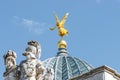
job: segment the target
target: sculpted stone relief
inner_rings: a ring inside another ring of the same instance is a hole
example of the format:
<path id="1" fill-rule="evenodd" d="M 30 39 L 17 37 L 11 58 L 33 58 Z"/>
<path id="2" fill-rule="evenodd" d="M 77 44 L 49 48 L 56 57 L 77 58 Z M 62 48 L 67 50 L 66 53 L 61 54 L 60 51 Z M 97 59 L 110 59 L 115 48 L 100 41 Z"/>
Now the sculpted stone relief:
<path id="1" fill-rule="evenodd" d="M 54 78 L 54 70 L 52 69 L 45 69 L 40 60 L 41 53 L 41 49 L 39 43 L 35 41 L 30 41 L 28 42 L 28 46 L 25 50 L 22 55 L 26 57 L 26 59 L 20 62 L 20 63 L 17 67 L 16 63 L 16 59 L 17 57 L 15 52 L 11 50 L 8 51 L 7 54 L 6 54 L 2 57 L 4 57 L 5 67 L 6 65 L 6 70 L 3 75 L 4 76 L 4 80 L 53 80 Z"/>

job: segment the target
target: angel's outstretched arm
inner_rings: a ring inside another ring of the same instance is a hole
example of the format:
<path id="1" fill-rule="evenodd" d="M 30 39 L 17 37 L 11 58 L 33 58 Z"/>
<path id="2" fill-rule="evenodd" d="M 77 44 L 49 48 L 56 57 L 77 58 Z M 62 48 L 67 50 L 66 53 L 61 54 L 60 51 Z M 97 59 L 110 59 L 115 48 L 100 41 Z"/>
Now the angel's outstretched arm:
<path id="1" fill-rule="evenodd" d="M 57 15 L 54 11 L 55 20 L 56 18 L 56 23 L 60 21 L 59 20 Z"/>
<path id="2" fill-rule="evenodd" d="M 57 26 L 50 28 L 50 30 L 54 30 Z"/>

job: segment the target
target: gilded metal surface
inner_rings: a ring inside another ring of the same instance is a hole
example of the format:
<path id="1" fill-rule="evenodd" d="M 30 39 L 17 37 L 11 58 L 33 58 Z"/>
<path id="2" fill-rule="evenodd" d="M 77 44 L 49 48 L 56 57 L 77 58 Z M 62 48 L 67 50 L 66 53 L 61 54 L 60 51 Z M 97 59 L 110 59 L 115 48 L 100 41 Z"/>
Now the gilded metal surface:
<path id="1" fill-rule="evenodd" d="M 67 46 L 67 45 L 66 41 L 62 40 L 61 39 L 58 43 L 58 48 L 66 48 Z"/>
<path id="2" fill-rule="evenodd" d="M 55 27 L 49 29 L 52 30 L 54 30 L 57 26 L 58 28 L 58 33 L 62 40 L 62 37 L 68 34 L 68 30 L 64 28 L 64 25 L 69 14 L 70 13 L 66 13 L 62 19 L 60 21 L 58 17 L 54 12 L 55 20 L 56 18 L 56 23 Z"/>

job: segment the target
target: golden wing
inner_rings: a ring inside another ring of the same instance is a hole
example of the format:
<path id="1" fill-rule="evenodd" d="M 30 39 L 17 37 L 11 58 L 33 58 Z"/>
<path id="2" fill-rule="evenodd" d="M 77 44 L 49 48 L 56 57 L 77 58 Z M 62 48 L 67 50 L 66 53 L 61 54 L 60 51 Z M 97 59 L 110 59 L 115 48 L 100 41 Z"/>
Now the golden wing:
<path id="1" fill-rule="evenodd" d="M 66 13 L 63 18 L 62 18 L 60 23 L 64 25 L 64 23 L 65 23 L 67 18 L 69 14 L 70 13 Z"/>
<path id="2" fill-rule="evenodd" d="M 57 23 L 58 21 L 59 23 L 59 21 L 58 17 L 55 12 L 54 15 Z"/>

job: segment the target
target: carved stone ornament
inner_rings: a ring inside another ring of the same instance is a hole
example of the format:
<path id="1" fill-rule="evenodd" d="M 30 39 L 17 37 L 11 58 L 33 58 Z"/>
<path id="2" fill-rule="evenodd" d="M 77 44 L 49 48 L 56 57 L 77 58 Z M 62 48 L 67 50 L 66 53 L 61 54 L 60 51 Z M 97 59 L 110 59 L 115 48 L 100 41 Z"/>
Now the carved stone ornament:
<path id="1" fill-rule="evenodd" d="M 3 75 L 4 76 L 4 80 L 19 80 L 19 77 L 20 73 L 16 64 L 16 59 L 17 57 L 15 52 L 11 50 L 7 50 L 9 51 L 2 57 L 4 57 L 4 61 L 6 68 L 6 70 Z"/>
<path id="2" fill-rule="evenodd" d="M 41 49 L 39 43 L 36 41 L 29 41 L 28 44 L 27 48 L 26 48 L 24 53 L 23 51 L 23 56 L 27 57 L 26 58 L 25 60 L 21 61 L 19 65 L 17 67 L 16 62 L 16 60 L 17 56 L 15 52 L 11 50 L 8 51 L 7 54 L 4 55 L 4 61 L 6 68 L 6 70 L 3 75 L 4 76 L 4 80 L 53 80 L 54 76 L 54 70 L 52 69 L 46 69 L 46 71 L 42 63 L 39 58 L 40 58 L 41 54 Z M 44 72 L 47 71 L 46 73 Z"/>

